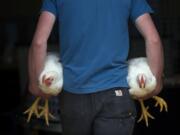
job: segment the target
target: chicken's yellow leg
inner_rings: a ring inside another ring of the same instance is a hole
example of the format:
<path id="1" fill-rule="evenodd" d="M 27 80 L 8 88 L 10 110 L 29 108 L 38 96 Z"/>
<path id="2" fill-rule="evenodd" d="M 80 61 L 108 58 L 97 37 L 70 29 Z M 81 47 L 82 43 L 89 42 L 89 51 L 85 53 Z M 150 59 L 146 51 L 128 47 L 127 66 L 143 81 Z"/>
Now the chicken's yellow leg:
<path id="1" fill-rule="evenodd" d="M 149 106 L 145 107 L 144 102 L 143 100 L 139 100 L 141 107 L 141 115 L 139 119 L 138 118 L 138 122 L 142 121 L 144 118 L 147 128 L 148 126 L 148 117 L 152 119 L 156 119 L 148 112 L 149 107 L 147 107 Z"/>
<path id="2" fill-rule="evenodd" d="M 159 104 L 160 108 L 160 112 L 162 112 L 164 108 L 167 113 L 168 109 L 168 106 L 166 102 L 163 98 L 157 96 L 153 96 L 153 100 L 154 98 L 156 100 L 155 107 L 158 107 Z"/>
<path id="3" fill-rule="evenodd" d="M 27 122 L 29 122 L 33 113 L 35 114 L 37 118 L 39 118 L 38 109 L 38 105 L 41 98 L 39 97 L 37 98 L 36 99 L 33 103 L 24 113 L 24 114 L 28 114 Z"/>
<path id="4" fill-rule="evenodd" d="M 49 118 L 47 117 L 51 117 L 52 119 L 56 119 L 55 118 L 49 111 L 48 99 L 45 99 L 45 103 L 44 107 L 38 107 L 43 110 L 40 112 L 39 117 L 40 117 L 44 115 L 45 119 L 47 125 L 49 125 Z"/>

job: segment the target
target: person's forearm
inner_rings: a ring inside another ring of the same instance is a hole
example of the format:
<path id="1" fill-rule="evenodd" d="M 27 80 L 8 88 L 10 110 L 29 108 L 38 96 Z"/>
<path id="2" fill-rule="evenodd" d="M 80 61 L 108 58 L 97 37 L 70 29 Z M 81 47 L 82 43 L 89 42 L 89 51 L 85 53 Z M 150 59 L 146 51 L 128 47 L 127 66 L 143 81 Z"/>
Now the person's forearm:
<path id="1" fill-rule="evenodd" d="M 29 79 L 30 83 L 38 83 L 38 78 L 43 67 L 46 54 L 47 44 L 48 43 L 41 43 L 33 42 L 29 50 L 29 59 L 28 57 L 29 63 L 28 62 L 29 66 Z"/>
<path id="2" fill-rule="evenodd" d="M 148 61 L 148 62 L 153 73 L 157 78 L 158 80 L 162 75 L 163 71 L 164 61 L 163 50 L 161 40 L 158 32 L 156 28 L 150 15 L 146 13 L 146 14 L 143 15 L 139 17 L 136 21 L 136 26 L 139 31 L 143 37 L 145 41 L 146 47 L 146 53 Z"/>
<path id="3" fill-rule="evenodd" d="M 164 56 L 163 51 L 162 44 L 160 39 L 156 37 L 157 38 L 147 40 L 145 41 L 146 45 L 146 53 L 148 61 L 148 62 L 153 73 L 156 77 L 157 79 L 161 77 L 162 77 L 164 65 Z"/>
<path id="4" fill-rule="evenodd" d="M 44 61 L 46 56 L 47 46 L 47 41 L 51 32 L 52 29 L 55 21 L 55 17 L 52 13 L 45 11 L 41 13 L 34 36 L 31 47 L 30 46 L 29 53 L 29 78 L 30 84 L 33 81 L 38 81 L 38 76 L 39 78 L 40 72 L 41 72 L 44 65 Z"/>
<path id="5" fill-rule="evenodd" d="M 47 11 L 43 11 L 40 16 L 38 22 L 37 26 L 33 39 L 31 46 L 29 49 L 28 63 L 29 79 L 29 90 L 32 94 L 36 96 L 47 97 L 47 95 L 41 92 L 38 86 L 38 82 L 40 74 L 41 73 L 43 69 L 46 56 L 47 50 L 47 42 L 52 29 L 55 21 L 55 15 Z"/>

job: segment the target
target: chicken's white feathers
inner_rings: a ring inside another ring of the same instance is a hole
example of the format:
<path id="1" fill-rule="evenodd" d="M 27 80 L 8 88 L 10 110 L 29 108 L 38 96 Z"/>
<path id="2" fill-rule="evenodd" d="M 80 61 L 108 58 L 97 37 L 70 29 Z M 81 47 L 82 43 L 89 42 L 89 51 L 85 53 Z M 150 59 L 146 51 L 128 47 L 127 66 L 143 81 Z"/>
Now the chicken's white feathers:
<path id="1" fill-rule="evenodd" d="M 43 92 L 47 94 L 56 95 L 61 92 L 63 85 L 63 68 L 58 55 L 54 53 L 48 53 L 45 60 L 44 67 L 40 75 L 39 80 L 39 84 L 40 88 Z M 51 77 L 53 78 L 52 84 L 48 87 L 43 83 L 43 80 L 44 74 L 46 78 Z"/>
<path id="2" fill-rule="evenodd" d="M 143 57 L 138 57 L 140 58 L 134 58 L 129 60 L 128 63 L 128 73 L 127 80 L 130 87 L 130 91 L 129 89 L 131 95 L 136 97 L 140 97 L 144 96 L 149 93 L 153 91 L 155 89 L 156 85 L 156 79 L 152 72 L 151 71 L 147 61 L 147 58 Z M 138 83 L 137 81 L 137 77 L 139 74 L 143 74 L 146 78 L 146 83 L 145 88 L 140 88 Z"/>

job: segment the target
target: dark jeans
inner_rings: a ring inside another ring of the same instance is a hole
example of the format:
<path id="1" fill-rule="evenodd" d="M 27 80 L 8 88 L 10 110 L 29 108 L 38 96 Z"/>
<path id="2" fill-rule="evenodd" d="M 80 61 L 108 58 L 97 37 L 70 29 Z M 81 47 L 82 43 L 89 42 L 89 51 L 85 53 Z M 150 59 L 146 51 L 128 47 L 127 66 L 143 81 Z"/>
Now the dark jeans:
<path id="1" fill-rule="evenodd" d="M 63 135 L 131 135 L 133 131 L 135 121 L 136 111 L 135 105 L 133 99 L 130 98 L 129 92 L 127 88 L 115 88 L 111 89 L 100 92 L 89 94 L 74 94 L 64 91 L 60 94 L 60 105 L 62 125 L 63 131 Z M 119 94 L 117 96 L 117 91 L 115 90 L 120 90 Z"/>

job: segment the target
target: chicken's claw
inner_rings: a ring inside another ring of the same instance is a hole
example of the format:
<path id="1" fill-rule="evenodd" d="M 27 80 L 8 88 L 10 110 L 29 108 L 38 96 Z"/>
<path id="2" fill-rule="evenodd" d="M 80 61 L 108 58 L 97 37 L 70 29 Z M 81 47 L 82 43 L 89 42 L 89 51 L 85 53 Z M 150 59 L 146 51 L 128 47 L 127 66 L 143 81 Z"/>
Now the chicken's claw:
<path id="1" fill-rule="evenodd" d="M 38 105 L 41 98 L 39 97 L 37 98 L 36 99 L 33 103 L 24 113 L 24 114 L 28 114 L 27 122 L 29 122 L 30 121 L 33 114 L 35 114 L 38 119 L 40 117 L 38 111 Z"/>
<path id="2" fill-rule="evenodd" d="M 34 102 L 24 113 L 24 114 L 28 114 L 27 122 L 28 122 L 30 121 L 33 114 L 35 114 L 37 118 L 39 118 L 44 115 L 45 121 L 46 121 L 46 125 L 49 125 L 49 117 L 53 119 L 55 119 L 55 115 L 54 117 L 49 111 L 48 99 L 45 100 L 45 105 L 43 106 L 39 106 L 39 102 L 41 99 L 39 96 Z"/>
<path id="3" fill-rule="evenodd" d="M 149 106 L 145 107 L 143 100 L 139 100 L 141 107 L 141 115 L 139 119 L 138 118 L 138 122 L 142 121 L 144 119 L 145 122 L 147 127 L 148 127 L 148 117 L 152 119 L 156 119 L 148 112 L 149 107 L 147 107 Z"/>
<path id="4" fill-rule="evenodd" d="M 55 119 L 55 117 L 49 112 L 49 108 L 48 99 L 47 100 L 46 98 L 44 107 L 40 106 L 39 105 L 39 109 L 41 109 L 42 110 L 39 115 L 39 117 L 43 116 L 43 114 L 46 122 L 46 125 L 49 125 L 49 117 L 53 119 Z"/>
<path id="5" fill-rule="evenodd" d="M 156 100 L 155 107 L 158 107 L 158 104 L 160 108 L 160 112 L 162 112 L 164 108 L 167 113 L 168 109 L 168 106 L 165 100 L 162 98 L 158 96 L 153 96 L 153 100 L 154 98 Z"/>

